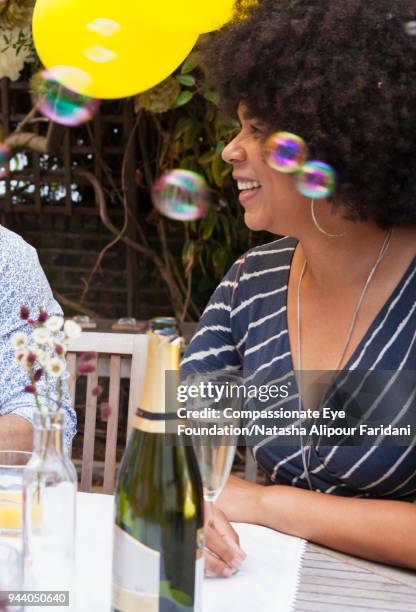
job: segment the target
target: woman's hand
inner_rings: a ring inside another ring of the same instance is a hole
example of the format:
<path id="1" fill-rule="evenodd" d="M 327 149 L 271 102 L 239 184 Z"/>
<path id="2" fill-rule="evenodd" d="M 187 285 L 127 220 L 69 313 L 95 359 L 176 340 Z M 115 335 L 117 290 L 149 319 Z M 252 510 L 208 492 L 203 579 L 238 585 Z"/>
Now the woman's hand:
<path id="1" fill-rule="evenodd" d="M 230 577 L 241 567 L 246 555 L 239 545 L 239 539 L 238 535 L 231 525 L 222 511 L 213 506 L 208 509 L 207 505 L 205 515 L 209 518 L 205 525 L 205 568 L 206 572 L 219 576 Z"/>

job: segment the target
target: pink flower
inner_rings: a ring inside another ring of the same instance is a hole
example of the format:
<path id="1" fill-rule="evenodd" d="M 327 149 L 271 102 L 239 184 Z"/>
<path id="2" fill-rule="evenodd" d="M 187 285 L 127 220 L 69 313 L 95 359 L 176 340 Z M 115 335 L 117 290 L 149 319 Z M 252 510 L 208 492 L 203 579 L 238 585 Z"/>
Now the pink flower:
<path id="1" fill-rule="evenodd" d="M 103 421 L 107 421 L 109 416 L 111 415 L 112 410 L 111 405 L 107 402 L 102 402 L 100 405 L 100 412 L 101 420 Z"/>
<path id="2" fill-rule="evenodd" d="M 101 385 L 97 385 L 97 386 L 93 388 L 91 393 L 92 393 L 93 396 L 97 397 L 101 396 L 103 392 L 103 388 Z"/>
<path id="3" fill-rule="evenodd" d="M 25 306 L 21 306 L 20 311 L 20 318 L 23 320 L 27 320 L 29 317 L 30 312 L 28 308 Z"/>
<path id="4" fill-rule="evenodd" d="M 37 357 L 35 353 L 31 352 L 28 353 L 27 359 L 28 363 L 32 364 L 36 361 Z"/>
<path id="5" fill-rule="evenodd" d="M 38 320 L 38 322 L 43 323 L 47 320 L 49 315 L 48 314 L 46 311 L 42 310 L 39 315 Z"/>
<path id="6" fill-rule="evenodd" d="M 82 362 L 86 362 L 91 361 L 91 360 L 96 358 L 97 357 L 97 353 L 92 351 L 86 351 L 80 355 L 80 361 Z"/>
<path id="7" fill-rule="evenodd" d="M 78 372 L 81 374 L 87 374 L 95 371 L 95 367 L 93 364 L 87 363 L 80 363 L 78 367 Z"/>
<path id="8" fill-rule="evenodd" d="M 32 319 L 30 317 L 27 321 L 29 325 L 34 325 L 35 323 L 36 322 Z"/>
<path id="9" fill-rule="evenodd" d="M 41 368 L 37 370 L 34 375 L 34 379 L 36 382 L 39 381 L 43 373 L 43 368 Z"/>
<path id="10" fill-rule="evenodd" d="M 36 388 L 35 384 L 29 384 L 24 387 L 24 391 L 28 393 L 32 393 L 32 394 L 36 393 Z"/>
<path id="11" fill-rule="evenodd" d="M 63 354 L 64 349 L 63 349 L 62 345 L 58 344 L 55 345 L 55 350 L 56 354 L 60 355 Z"/>

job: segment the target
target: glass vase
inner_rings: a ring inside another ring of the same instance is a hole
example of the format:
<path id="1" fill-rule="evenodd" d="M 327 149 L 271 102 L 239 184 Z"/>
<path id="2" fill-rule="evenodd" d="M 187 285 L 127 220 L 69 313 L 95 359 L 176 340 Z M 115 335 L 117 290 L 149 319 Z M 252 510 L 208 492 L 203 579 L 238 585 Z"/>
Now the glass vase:
<path id="1" fill-rule="evenodd" d="M 77 480 L 75 468 L 69 458 L 64 445 L 64 413 L 60 410 L 52 412 L 36 412 L 34 420 L 34 435 L 33 454 L 25 469 L 23 476 L 23 552 L 25 589 L 43 591 L 69 591 L 69 607 L 62 607 L 62 610 L 75 610 L 75 525 Z"/>

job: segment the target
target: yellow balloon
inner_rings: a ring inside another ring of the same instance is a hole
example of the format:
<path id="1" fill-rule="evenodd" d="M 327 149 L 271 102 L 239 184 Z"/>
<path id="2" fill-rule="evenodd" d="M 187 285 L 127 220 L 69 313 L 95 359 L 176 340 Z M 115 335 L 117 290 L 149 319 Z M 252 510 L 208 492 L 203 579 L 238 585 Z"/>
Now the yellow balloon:
<path id="1" fill-rule="evenodd" d="M 140 9 L 140 0 L 37 0 L 33 17 L 33 38 L 38 55 L 45 66 L 67 87 L 81 94 L 102 99 L 123 98 L 147 90 L 163 80 L 179 66 L 189 53 L 197 40 L 197 34 L 181 34 L 157 31 L 151 27 L 144 25 Z"/>
<path id="2" fill-rule="evenodd" d="M 154 28 L 172 32 L 185 33 L 189 32 L 200 34 L 216 30 L 232 19 L 235 0 L 137 0 L 141 7 L 143 18 L 148 25 L 151 24 Z"/>

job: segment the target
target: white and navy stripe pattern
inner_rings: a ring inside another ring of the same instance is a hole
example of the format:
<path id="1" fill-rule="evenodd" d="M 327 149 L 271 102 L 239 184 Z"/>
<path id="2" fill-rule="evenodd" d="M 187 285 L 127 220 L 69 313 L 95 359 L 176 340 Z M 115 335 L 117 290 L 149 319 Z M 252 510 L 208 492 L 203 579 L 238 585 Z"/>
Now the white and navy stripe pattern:
<path id="1" fill-rule="evenodd" d="M 214 293 L 200 321 L 196 334 L 187 349 L 182 364 L 183 372 L 210 372 L 228 369 L 241 369 L 245 372 L 255 372 L 255 377 L 272 370 L 275 380 L 295 380 L 289 342 L 286 310 L 288 281 L 291 263 L 297 240 L 287 237 L 249 251 L 234 264 Z M 405 447 L 381 446 L 320 446 L 318 439 L 311 446 L 309 470 L 312 484 L 316 490 L 338 495 L 384 497 L 399 499 L 410 499 L 416 496 L 416 440 Z M 391 386 L 398 371 L 416 371 L 416 257 L 369 328 L 339 377 L 352 370 L 381 371 L 391 374 Z M 300 446 L 283 447 L 266 438 L 257 442 L 253 449 L 258 465 L 272 481 L 307 488 L 307 481 L 303 468 Z M 416 380 L 405 398 L 398 406 L 386 383 L 386 391 L 380 401 L 369 407 L 367 417 L 376 418 L 378 410 L 391 411 L 391 423 L 405 424 L 407 410 L 415 410 Z M 288 406 L 288 400 L 274 400 L 273 407 L 297 408 L 298 394 L 290 396 L 294 404 Z"/>

